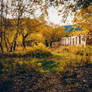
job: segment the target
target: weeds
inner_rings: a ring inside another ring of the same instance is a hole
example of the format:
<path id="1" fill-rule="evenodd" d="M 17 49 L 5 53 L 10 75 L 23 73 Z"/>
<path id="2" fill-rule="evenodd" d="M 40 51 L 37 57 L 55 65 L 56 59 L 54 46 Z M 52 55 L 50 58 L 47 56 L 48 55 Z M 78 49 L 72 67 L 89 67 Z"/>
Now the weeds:
<path id="1" fill-rule="evenodd" d="M 92 68 L 92 51 L 91 53 L 92 48 L 91 46 L 83 47 L 75 47 L 69 46 L 62 47 L 55 49 L 52 52 L 52 49 L 45 48 L 45 47 L 40 45 L 34 48 L 30 48 L 30 53 L 34 54 L 35 57 L 32 58 L 31 56 L 29 57 L 20 57 L 22 58 L 16 57 L 17 58 L 9 57 L 4 57 L 0 58 L 0 89 L 4 90 L 3 92 L 7 91 L 2 87 L 5 87 L 8 91 L 7 87 L 8 88 L 10 88 L 9 90 L 16 89 L 16 87 L 18 87 L 17 92 L 23 91 L 23 88 L 27 90 L 25 91 L 29 91 L 29 89 L 34 92 L 35 91 L 44 91 L 42 92 L 49 90 L 47 91 L 51 90 L 53 92 L 52 89 L 53 87 L 56 91 L 55 87 L 60 91 L 61 89 L 62 91 L 61 86 L 65 87 L 65 89 L 66 91 L 63 92 L 69 92 L 73 91 L 76 92 L 81 90 L 81 92 L 85 92 L 91 89 L 92 89 L 92 83 L 90 80 L 91 76 L 90 75 Z M 52 57 L 42 57 L 43 54 L 41 56 L 37 55 L 36 57 L 37 53 L 44 53 L 42 52 L 46 53 L 44 55 L 49 52 L 52 54 Z M 6 86 L 4 85 L 8 83 L 7 82 L 12 84 L 8 84 L 10 86 Z M 60 84 L 64 83 L 63 84 L 63 85 Z M 59 87 L 60 87 L 59 90 L 58 87 Z M 20 84 L 20 88 L 19 86 Z M 54 86 L 52 86 L 53 84 Z"/>

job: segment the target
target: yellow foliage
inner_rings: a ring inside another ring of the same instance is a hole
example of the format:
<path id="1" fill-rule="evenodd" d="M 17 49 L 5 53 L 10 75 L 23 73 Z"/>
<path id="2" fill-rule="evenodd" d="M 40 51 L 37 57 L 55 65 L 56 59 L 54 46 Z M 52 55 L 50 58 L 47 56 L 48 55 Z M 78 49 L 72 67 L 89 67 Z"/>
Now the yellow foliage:
<path id="1" fill-rule="evenodd" d="M 80 34 L 81 33 L 87 35 L 89 35 L 89 37 L 92 37 L 92 6 L 88 6 L 87 8 L 83 9 L 82 9 L 76 13 L 74 18 L 73 22 L 77 24 L 77 26 L 81 27 L 82 29 L 82 31 L 80 32 L 75 32 L 75 34 L 79 33 Z M 90 32 L 90 36 L 89 34 Z M 75 26 L 76 26 L 76 25 L 75 24 Z"/>
<path id="2" fill-rule="evenodd" d="M 37 63 L 38 66 L 41 66 L 43 64 L 41 63 Z"/>
<path id="3" fill-rule="evenodd" d="M 42 69 L 40 69 L 40 72 L 43 72 L 41 73 L 46 72 Z"/>
<path id="4" fill-rule="evenodd" d="M 31 55 L 33 56 L 31 57 L 35 57 L 39 58 L 52 56 L 52 54 L 50 50 L 43 44 L 42 43 L 38 43 L 38 45 L 34 45 L 31 49 L 30 47 L 30 51 L 27 52 Z"/>
<path id="5" fill-rule="evenodd" d="M 89 6 L 88 8 L 88 12 L 92 13 L 92 6 Z"/>
<path id="6" fill-rule="evenodd" d="M 44 37 L 41 33 L 32 33 L 30 36 L 31 40 L 35 41 L 39 43 L 40 42 L 44 43 L 45 38 Z"/>

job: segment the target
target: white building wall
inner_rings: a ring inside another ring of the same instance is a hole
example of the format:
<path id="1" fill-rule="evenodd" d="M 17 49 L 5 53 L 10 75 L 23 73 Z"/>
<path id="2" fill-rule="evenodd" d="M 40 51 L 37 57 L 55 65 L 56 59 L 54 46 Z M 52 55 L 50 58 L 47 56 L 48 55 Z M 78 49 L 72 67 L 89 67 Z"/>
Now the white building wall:
<path id="1" fill-rule="evenodd" d="M 85 35 L 81 35 L 81 45 L 85 46 L 86 44 L 86 40 L 84 36 Z"/>
<path id="2" fill-rule="evenodd" d="M 63 39 L 63 45 L 65 45 L 65 41 Z"/>
<path id="3" fill-rule="evenodd" d="M 79 45 L 79 35 L 77 38 L 77 45 Z"/>
<path id="4" fill-rule="evenodd" d="M 71 37 L 71 45 L 73 45 L 73 37 Z"/>
<path id="5" fill-rule="evenodd" d="M 68 45 L 68 37 L 66 37 L 66 45 Z"/>
<path id="6" fill-rule="evenodd" d="M 68 45 L 70 45 L 70 37 L 68 37 Z"/>
<path id="7" fill-rule="evenodd" d="M 62 38 L 60 42 L 62 46 L 63 45 L 77 45 L 75 46 L 80 45 L 84 45 L 85 47 L 86 43 L 86 40 L 84 39 L 84 35 L 79 35 L 81 36 L 77 36 L 65 37 L 63 39 Z M 80 38 L 80 39 L 79 40 L 79 38 Z"/>
<path id="8" fill-rule="evenodd" d="M 64 40 L 63 41 L 62 39 L 61 44 L 64 45 Z"/>
<path id="9" fill-rule="evenodd" d="M 66 39 L 64 39 L 64 45 L 66 45 Z"/>

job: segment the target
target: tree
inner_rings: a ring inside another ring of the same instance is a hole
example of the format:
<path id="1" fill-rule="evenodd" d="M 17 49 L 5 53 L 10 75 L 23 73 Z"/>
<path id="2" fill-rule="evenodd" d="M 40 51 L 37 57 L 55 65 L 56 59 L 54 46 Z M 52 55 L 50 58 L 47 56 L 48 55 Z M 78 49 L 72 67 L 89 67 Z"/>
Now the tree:
<path id="1" fill-rule="evenodd" d="M 66 32 L 63 26 L 56 28 L 46 25 L 43 24 L 43 25 L 38 26 L 36 29 L 37 31 L 38 29 L 39 33 L 40 31 L 43 36 L 45 40 L 45 44 L 48 48 L 48 46 L 51 47 L 53 42 L 58 41 L 64 36 L 65 36 Z"/>
<path id="2" fill-rule="evenodd" d="M 15 51 L 16 47 L 16 41 L 19 35 L 22 35 L 23 39 L 23 45 L 25 49 L 25 40 L 28 35 L 28 34 L 29 33 L 25 34 L 25 31 L 24 33 L 25 29 L 28 29 L 29 31 L 28 27 L 29 29 L 28 25 L 23 25 L 26 23 L 22 23 L 26 20 L 24 20 L 25 18 L 24 19 L 25 15 L 27 18 L 27 14 L 29 18 L 31 16 L 29 15 L 34 15 L 34 12 L 36 8 L 35 9 L 33 5 L 37 6 L 35 5 L 41 2 L 39 0 L 37 1 L 36 1 L 32 0 L 34 1 L 26 0 L 27 1 L 23 0 L 12 0 L 11 3 L 11 5 L 9 7 L 10 11 L 9 14 L 10 12 L 9 16 L 11 16 L 11 19 L 9 19 L 13 21 L 11 21 L 12 29 L 16 31 L 16 33 L 14 37 L 13 36 L 13 41 L 10 43 L 9 39 L 7 38 L 9 44 L 10 44 L 9 48 L 10 50 L 8 51 Z M 31 29 L 31 26 L 30 27 Z"/>
<path id="3" fill-rule="evenodd" d="M 66 33 L 64 26 L 61 26 L 57 28 L 54 28 L 50 36 L 51 36 L 50 45 L 50 47 L 52 47 L 52 43 L 58 41 L 60 41 L 62 37 L 63 37 L 67 34 Z"/>
<path id="4" fill-rule="evenodd" d="M 18 34 L 23 36 L 21 37 L 23 38 L 22 41 L 23 46 L 25 49 L 25 40 L 30 33 L 33 32 L 34 28 L 37 26 L 42 25 L 40 24 L 43 24 L 38 21 L 34 19 L 35 20 L 31 20 L 30 17 L 30 15 L 34 17 L 35 19 L 35 12 L 37 9 L 41 9 L 41 12 L 44 11 L 43 7 L 45 6 L 42 4 L 42 0 L 25 0 L 27 1 L 23 0 L 12 0 L 12 4 L 11 8 L 15 7 L 13 8 L 15 9 L 11 9 L 11 13 L 13 18 L 14 18 L 15 22 L 15 27 L 17 32 L 16 33 L 13 41 L 11 47 L 11 52 L 13 48 L 14 51 L 16 47 L 16 40 L 18 36 Z M 25 32 L 26 29 L 26 34 Z"/>
<path id="5" fill-rule="evenodd" d="M 8 51 L 9 48 L 8 48 L 6 36 L 6 30 L 9 26 L 8 20 L 6 18 L 8 14 L 9 9 L 8 4 L 9 4 L 8 0 L 6 0 L 6 4 L 4 1 L 5 0 L 1 0 L 0 5 L 1 3 L 1 5 L 0 9 L 1 7 L 0 12 L 0 30 L 1 44 L 1 49 L 2 53 L 6 51 Z"/>
<path id="6" fill-rule="evenodd" d="M 85 8 L 83 8 L 75 14 L 75 18 L 74 18 L 73 22 L 77 24 L 76 25 L 82 28 L 81 34 L 82 33 L 83 35 L 84 33 L 86 37 L 92 41 L 92 6 L 88 6 L 88 7 L 84 9 Z"/>

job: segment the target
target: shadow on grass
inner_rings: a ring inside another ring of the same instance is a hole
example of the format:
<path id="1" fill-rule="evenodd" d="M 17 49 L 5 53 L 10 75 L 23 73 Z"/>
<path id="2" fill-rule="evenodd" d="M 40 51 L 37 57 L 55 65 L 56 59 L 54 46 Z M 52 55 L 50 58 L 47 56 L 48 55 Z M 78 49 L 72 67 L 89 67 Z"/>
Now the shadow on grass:
<path id="1" fill-rule="evenodd" d="M 41 64 L 41 68 L 46 72 L 55 72 L 56 70 L 57 67 L 58 69 L 59 63 L 58 62 L 51 60 L 43 60 L 38 62 L 42 63 Z"/>

